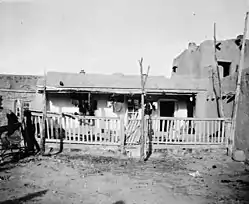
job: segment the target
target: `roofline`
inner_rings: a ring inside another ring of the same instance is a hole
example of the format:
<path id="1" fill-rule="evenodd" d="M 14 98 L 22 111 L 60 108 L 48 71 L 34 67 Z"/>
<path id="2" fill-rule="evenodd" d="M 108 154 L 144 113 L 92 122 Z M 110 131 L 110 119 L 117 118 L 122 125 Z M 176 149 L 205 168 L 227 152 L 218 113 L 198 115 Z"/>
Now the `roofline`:
<path id="1" fill-rule="evenodd" d="M 34 90 L 23 90 L 9 89 L 1 89 L 0 87 L 0 91 L 3 92 L 8 92 L 23 93 L 35 93 L 38 91 Z"/>
<path id="2" fill-rule="evenodd" d="M 33 76 L 34 77 L 45 77 L 42 75 L 35 75 L 29 74 L 25 75 L 19 74 L 6 74 L 2 73 L 1 75 L 0 73 L 0 76 L 23 76 L 26 77 L 24 76 L 31 77 Z"/>
<path id="3" fill-rule="evenodd" d="M 47 87 L 46 90 L 47 93 L 63 93 L 74 92 L 89 93 L 89 92 L 96 93 L 109 93 L 128 94 L 141 94 L 141 89 L 137 88 L 97 88 L 93 87 L 89 88 L 57 88 Z M 208 91 L 205 89 L 145 89 L 146 93 L 151 94 L 155 94 L 172 93 L 181 94 L 179 93 L 186 94 L 190 94 Z M 43 89 L 41 89 L 37 91 L 40 93 L 43 93 Z"/>

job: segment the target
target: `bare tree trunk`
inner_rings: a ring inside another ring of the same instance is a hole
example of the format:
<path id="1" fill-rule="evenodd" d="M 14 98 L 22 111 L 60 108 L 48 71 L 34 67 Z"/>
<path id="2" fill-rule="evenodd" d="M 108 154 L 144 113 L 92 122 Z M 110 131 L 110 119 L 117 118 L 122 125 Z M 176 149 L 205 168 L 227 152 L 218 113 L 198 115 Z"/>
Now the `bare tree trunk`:
<path id="1" fill-rule="evenodd" d="M 144 132 L 145 130 L 145 123 L 144 110 L 144 101 L 145 91 L 145 87 L 147 80 L 150 68 L 150 66 L 148 66 L 147 72 L 144 80 L 143 67 L 143 58 L 141 58 L 141 60 L 139 62 L 140 67 L 141 83 L 141 115 L 141 138 L 140 155 L 140 159 L 143 160 L 144 158 L 145 148 L 145 144 L 146 140 Z"/>
<path id="2" fill-rule="evenodd" d="M 144 156 L 144 145 L 145 147 L 144 141 L 145 137 L 144 139 L 144 81 L 143 72 L 143 68 L 142 61 L 143 63 L 143 58 L 141 58 L 140 62 L 139 60 L 140 67 L 141 83 L 141 138 L 140 155 L 140 159 L 143 160 Z"/>
<path id="3" fill-rule="evenodd" d="M 44 71 L 44 88 L 43 93 L 44 91 L 43 95 L 44 99 L 43 97 L 43 110 L 42 125 L 41 139 L 40 142 L 40 151 L 41 155 L 44 155 L 45 153 L 45 148 L 46 132 L 46 114 L 47 110 L 46 103 L 46 74 Z"/>
<path id="4" fill-rule="evenodd" d="M 217 105 L 218 118 L 219 117 L 224 117 L 224 110 L 222 98 L 222 90 L 221 81 L 220 72 L 218 64 L 216 49 L 216 25 L 214 22 L 214 37 L 213 35 L 214 39 L 214 57 L 216 69 L 218 81 L 218 92 L 219 90 L 218 94 L 215 88 L 215 84 L 214 75 L 212 71 L 213 83 L 214 91 L 216 99 Z"/>

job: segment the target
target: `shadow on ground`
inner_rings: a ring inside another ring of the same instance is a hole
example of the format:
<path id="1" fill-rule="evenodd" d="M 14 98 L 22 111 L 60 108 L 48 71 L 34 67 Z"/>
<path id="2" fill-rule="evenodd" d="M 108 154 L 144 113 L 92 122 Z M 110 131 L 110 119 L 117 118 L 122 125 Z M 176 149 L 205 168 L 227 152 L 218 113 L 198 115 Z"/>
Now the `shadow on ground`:
<path id="1" fill-rule="evenodd" d="M 0 202 L 0 204 L 14 204 L 19 203 L 26 202 L 33 199 L 37 197 L 40 197 L 46 194 L 48 190 L 42 190 L 44 191 L 40 191 L 33 193 L 28 194 L 22 197 L 10 200 L 5 200 L 7 201 Z"/>
<path id="2" fill-rule="evenodd" d="M 125 204 L 125 202 L 123 201 L 118 201 L 114 203 L 112 204 Z"/>

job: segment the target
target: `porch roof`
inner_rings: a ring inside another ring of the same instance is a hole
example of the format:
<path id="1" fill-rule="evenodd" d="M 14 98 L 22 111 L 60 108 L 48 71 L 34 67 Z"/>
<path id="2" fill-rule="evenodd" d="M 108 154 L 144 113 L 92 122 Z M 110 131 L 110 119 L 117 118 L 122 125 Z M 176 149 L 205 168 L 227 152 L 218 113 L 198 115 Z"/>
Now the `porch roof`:
<path id="1" fill-rule="evenodd" d="M 52 72 L 48 72 L 46 80 L 47 90 L 49 92 L 70 92 L 74 91 L 79 92 L 111 93 L 128 94 L 137 94 L 141 93 L 141 84 L 139 75 L 129 75 L 115 74 L 111 75 L 99 74 L 86 74 L 68 73 Z M 145 88 L 147 93 L 155 94 L 166 93 L 196 93 L 202 91 L 206 91 L 206 86 L 204 80 L 199 80 L 187 78 L 180 78 L 173 79 L 167 78 L 163 76 L 149 76 Z M 39 80 L 37 84 L 39 91 L 42 91 L 43 85 L 43 80 Z"/>

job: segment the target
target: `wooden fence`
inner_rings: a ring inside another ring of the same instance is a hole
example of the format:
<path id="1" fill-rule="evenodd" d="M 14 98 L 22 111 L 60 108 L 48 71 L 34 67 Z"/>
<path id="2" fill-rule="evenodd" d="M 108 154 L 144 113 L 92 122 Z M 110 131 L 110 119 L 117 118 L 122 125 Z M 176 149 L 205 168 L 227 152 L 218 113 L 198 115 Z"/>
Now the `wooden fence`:
<path id="1" fill-rule="evenodd" d="M 158 118 L 152 118 L 150 124 L 150 128 L 146 122 L 148 131 L 150 131 L 152 136 L 152 144 L 193 144 L 195 145 L 200 144 L 216 144 L 227 145 L 229 135 L 227 131 L 227 126 L 230 121 L 226 119 L 220 118 L 207 118 L 203 119 L 197 118 L 165 118 L 162 117 Z"/>
<path id="2" fill-rule="evenodd" d="M 116 117 L 94 117 L 86 116 L 86 117 L 74 115 L 63 115 L 55 113 L 49 113 L 48 111 L 46 122 L 46 141 L 51 142 L 59 142 L 59 136 L 64 137 L 64 143 L 87 144 L 125 145 L 134 145 L 139 144 L 141 133 L 141 119 L 137 118 L 132 118 L 128 119 L 128 124 L 124 127 L 124 119 Z M 231 121 L 221 118 L 210 119 L 188 118 L 169 118 L 160 117 L 156 118 L 146 119 L 146 123 L 145 134 L 148 142 L 152 142 L 152 144 L 164 145 L 173 144 L 179 144 L 208 145 L 212 144 L 227 145 L 229 137 L 228 131 L 226 129 L 227 125 Z M 35 126 L 35 135 L 38 139 L 41 137 L 42 127 L 41 123 L 42 119 L 42 113 L 38 112 L 32 111 L 32 119 Z"/>
<path id="3" fill-rule="evenodd" d="M 121 143 L 120 134 L 121 136 L 120 119 L 116 118 L 107 117 L 103 118 L 99 117 L 86 117 L 66 114 L 64 115 L 53 113 L 47 113 L 46 124 L 46 141 L 51 142 L 59 142 L 59 136 L 64 137 L 64 143 L 73 143 L 77 144 L 81 143 L 86 144 L 97 144 L 118 145 Z M 33 123 L 35 124 L 35 135 L 38 140 L 41 136 L 42 130 L 41 120 L 42 122 L 42 114 L 39 112 L 32 112 Z"/>

